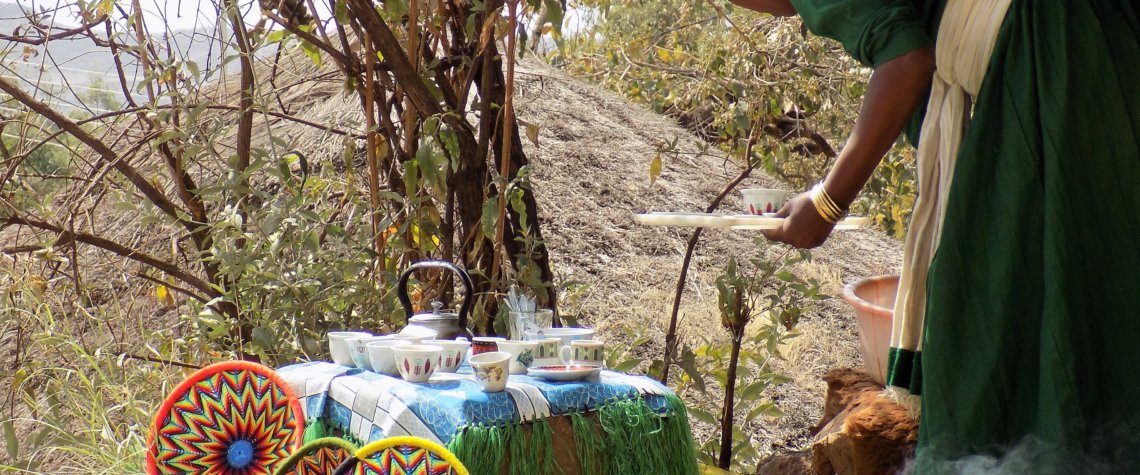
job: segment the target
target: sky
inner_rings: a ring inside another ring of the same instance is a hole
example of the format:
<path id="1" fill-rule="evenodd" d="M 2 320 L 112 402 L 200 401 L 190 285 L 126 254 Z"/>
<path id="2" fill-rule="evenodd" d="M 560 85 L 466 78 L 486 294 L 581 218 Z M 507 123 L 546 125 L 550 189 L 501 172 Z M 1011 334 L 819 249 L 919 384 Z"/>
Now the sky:
<path id="1" fill-rule="evenodd" d="M 153 32 L 165 31 L 167 24 L 171 30 L 210 30 L 217 23 L 216 4 L 210 0 L 139 0 L 148 28 Z M 74 6 L 79 0 L 17 0 L 22 7 L 29 7 L 35 10 L 43 9 L 52 10 L 63 8 L 71 14 L 59 14 L 55 20 L 59 24 L 77 24 Z M 243 15 L 249 23 L 257 20 L 258 12 L 255 8 L 258 3 L 247 0 L 239 0 L 238 4 L 247 8 Z M 124 8 L 128 8 L 130 4 L 127 0 L 118 0 L 116 3 Z M 320 5 L 327 3 L 318 1 L 313 3 Z"/>
<path id="2" fill-rule="evenodd" d="M 216 24 L 217 18 L 215 3 L 222 0 L 139 0 L 149 27 L 152 32 L 164 31 L 166 24 L 172 30 L 209 30 Z M 581 8 L 571 8 L 565 18 L 564 31 L 568 33 L 578 30 L 580 22 L 593 20 L 593 14 Z M 79 0 L 17 0 L 20 5 L 36 9 L 43 8 L 51 10 L 78 3 Z M 246 8 L 243 14 L 249 24 L 255 22 L 259 14 L 256 8 L 257 2 L 246 0 L 238 0 L 238 4 Z M 320 18 L 329 18 L 326 0 L 312 2 L 319 9 Z M 67 15 L 60 15 L 55 21 L 67 24 L 77 24 L 74 13 Z M 125 0 L 118 0 L 117 3 L 125 7 L 130 4 Z M 11 3 L 1 0 L 0 3 Z"/>

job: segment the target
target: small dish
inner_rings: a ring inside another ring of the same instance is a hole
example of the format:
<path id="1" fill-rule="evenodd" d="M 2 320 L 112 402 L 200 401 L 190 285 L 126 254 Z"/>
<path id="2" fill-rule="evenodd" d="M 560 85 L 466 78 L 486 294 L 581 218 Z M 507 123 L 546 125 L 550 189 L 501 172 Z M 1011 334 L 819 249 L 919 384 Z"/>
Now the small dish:
<path id="1" fill-rule="evenodd" d="M 575 381 L 597 376 L 601 370 L 601 366 L 583 365 L 554 365 L 529 368 L 527 375 L 534 377 L 555 381 Z"/>

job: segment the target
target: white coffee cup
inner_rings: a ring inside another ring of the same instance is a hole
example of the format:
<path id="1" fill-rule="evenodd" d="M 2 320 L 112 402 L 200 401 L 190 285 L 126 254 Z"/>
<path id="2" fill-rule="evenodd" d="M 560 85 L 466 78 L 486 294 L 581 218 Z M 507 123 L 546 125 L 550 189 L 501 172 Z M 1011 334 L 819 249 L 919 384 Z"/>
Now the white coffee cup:
<path id="1" fill-rule="evenodd" d="M 499 341 L 497 344 L 499 351 L 505 352 L 511 355 L 509 367 L 511 374 L 526 374 L 528 369 L 533 363 L 537 346 L 537 342 L 533 341 L 526 341 L 508 340 L 506 341 Z"/>
<path id="2" fill-rule="evenodd" d="M 596 366 L 604 366 L 604 342 L 599 340 L 577 340 L 571 342 L 570 345 L 562 347 L 560 353 L 561 359 L 571 365 Z"/>
<path id="3" fill-rule="evenodd" d="M 440 346 L 443 350 L 441 356 L 441 361 L 438 371 L 452 373 L 456 371 L 462 363 L 466 356 L 467 352 L 471 345 L 470 341 L 444 340 L 424 340 L 422 344 Z"/>
<path id="4" fill-rule="evenodd" d="M 354 338 L 369 337 L 373 335 L 366 332 L 329 332 L 327 335 L 329 343 L 330 353 L 332 359 L 334 363 L 342 366 L 354 366 L 354 363 L 351 350 L 348 344 L 347 339 Z"/>
<path id="5" fill-rule="evenodd" d="M 358 368 L 373 371 L 373 366 L 371 363 L 367 345 L 375 341 L 383 341 L 395 339 L 390 335 L 384 335 L 382 336 L 369 336 L 350 338 L 346 339 L 352 357 L 353 365 Z"/>
<path id="6" fill-rule="evenodd" d="M 442 350 L 440 346 L 411 344 L 392 347 L 395 362 L 400 375 L 408 382 L 426 382 L 439 367 Z"/>
<path id="7" fill-rule="evenodd" d="M 526 340 L 539 340 L 547 338 L 559 338 L 563 345 L 569 345 L 571 341 L 578 340 L 593 339 L 595 332 L 592 328 L 563 327 L 561 328 L 551 328 L 525 333 Z"/>
<path id="8" fill-rule="evenodd" d="M 535 340 L 536 346 L 535 353 L 535 357 L 531 367 L 554 366 L 563 364 L 564 360 L 560 358 L 561 339 L 557 338 L 547 338 L 545 339 Z"/>
<path id="9" fill-rule="evenodd" d="M 373 371 L 384 375 L 400 377 L 394 357 L 393 348 L 414 344 L 405 340 L 395 338 L 368 342 L 367 347 L 370 361 Z"/>
<path id="10" fill-rule="evenodd" d="M 770 215 L 774 214 L 792 197 L 794 193 L 786 190 L 754 188 L 740 190 L 743 196 L 745 209 L 749 214 L 756 215 Z"/>
<path id="11" fill-rule="evenodd" d="M 497 351 L 483 353 L 470 357 L 468 361 L 473 371 L 476 381 L 483 392 L 499 392 L 505 390 L 509 377 L 509 360 L 511 356 L 508 352 Z"/>

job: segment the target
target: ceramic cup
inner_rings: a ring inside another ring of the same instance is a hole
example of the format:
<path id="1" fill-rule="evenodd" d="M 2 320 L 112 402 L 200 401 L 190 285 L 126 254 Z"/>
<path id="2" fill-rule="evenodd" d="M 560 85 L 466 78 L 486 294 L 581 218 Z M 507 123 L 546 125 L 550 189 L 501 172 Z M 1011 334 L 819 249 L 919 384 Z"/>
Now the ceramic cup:
<path id="1" fill-rule="evenodd" d="M 329 342 L 330 354 L 334 363 L 343 366 L 353 366 L 354 364 L 351 351 L 347 342 L 348 338 L 356 338 L 373 336 L 369 333 L 365 332 L 329 332 L 327 336 Z"/>
<path id="2" fill-rule="evenodd" d="M 587 328 L 582 328 L 564 327 L 562 328 L 551 328 L 535 332 L 530 332 L 526 333 L 526 340 L 539 340 L 549 338 L 559 338 L 561 341 L 561 345 L 569 345 L 571 341 L 580 340 L 592 339 L 595 333 L 593 329 Z"/>
<path id="3" fill-rule="evenodd" d="M 562 346 L 560 353 L 561 359 L 571 365 L 598 366 L 603 366 L 604 360 L 604 342 L 599 340 L 577 340 L 572 342 L 567 346 Z"/>
<path id="4" fill-rule="evenodd" d="M 472 344 L 472 354 L 477 355 L 482 353 L 498 351 L 497 342 L 506 341 L 506 338 L 496 337 L 474 337 Z"/>
<path id="5" fill-rule="evenodd" d="M 505 389 L 509 376 L 509 360 L 512 356 L 508 353 L 495 351 L 483 353 L 472 356 L 468 361 L 472 368 L 476 380 L 483 392 L 499 392 Z"/>
<path id="6" fill-rule="evenodd" d="M 411 345 L 412 343 L 405 340 L 392 338 L 369 342 L 366 346 L 369 354 L 369 358 L 373 371 L 390 376 L 400 376 L 394 357 L 393 348 L 395 347 Z"/>
<path id="7" fill-rule="evenodd" d="M 537 345 L 535 352 L 535 358 L 532 367 L 559 365 L 564 364 L 560 356 L 561 340 L 558 338 L 547 338 L 535 341 Z"/>
<path id="8" fill-rule="evenodd" d="M 438 346 L 430 345 L 411 344 L 392 347 L 393 355 L 398 370 L 403 379 L 410 382 L 427 382 L 439 366 L 443 349 Z"/>
<path id="9" fill-rule="evenodd" d="M 375 341 L 385 341 L 395 339 L 390 335 L 382 336 L 370 336 L 350 338 L 346 339 L 351 354 L 353 365 L 359 368 L 371 371 L 374 371 L 368 351 L 367 345 Z"/>
<path id="10" fill-rule="evenodd" d="M 753 215 L 763 215 L 776 213 L 786 202 L 789 198 L 793 196 L 793 192 L 785 190 L 773 189 L 751 188 L 741 190 L 744 200 L 744 205 L 747 212 Z"/>
<path id="11" fill-rule="evenodd" d="M 463 361 L 471 344 L 467 341 L 447 340 L 426 340 L 422 343 L 429 345 L 440 346 L 443 350 L 441 356 L 441 362 L 438 371 L 452 373 L 456 371 Z"/>
<path id="12" fill-rule="evenodd" d="M 533 364 L 538 343 L 535 341 L 527 341 L 510 340 L 506 341 L 501 341 L 497 343 L 499 350 L 511 354 L 509 369 L 511 374 L 526 374 L 529 367 Z"/>

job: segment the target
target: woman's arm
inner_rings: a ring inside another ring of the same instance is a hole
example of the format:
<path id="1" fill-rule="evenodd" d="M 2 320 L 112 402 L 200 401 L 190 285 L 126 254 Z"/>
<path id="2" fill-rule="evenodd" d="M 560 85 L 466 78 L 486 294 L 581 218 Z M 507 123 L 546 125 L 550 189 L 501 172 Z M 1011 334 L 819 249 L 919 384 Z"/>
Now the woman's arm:
<path id="1" fill-rule="evenodd" d="M 789 0 L 728 0 L 732 3 L 740 7 L 760 12 L 767 13 L 777 16 L 792 16 L 796 14 L 796 11 Z"/>
<path id="2" fill-rule="evenodd" d="M 872 74 L 860 113 L 852 133 L 824 183 L 824 189 L 840 207 L 848 208 L 885 154 L 894 143 L 928 89 L 935 69 L 933 49 L 928 47 L 913 50 L 880 65 Z M 801 248 L 811 248 L 823 244 L 834 226 L 826 222 L 816 210 L 806 192 L 791 200 L 779 211 L 778 216 L 787 218 L 780 228 L 762 232 L 769 239 L 782 242 Z"/>

